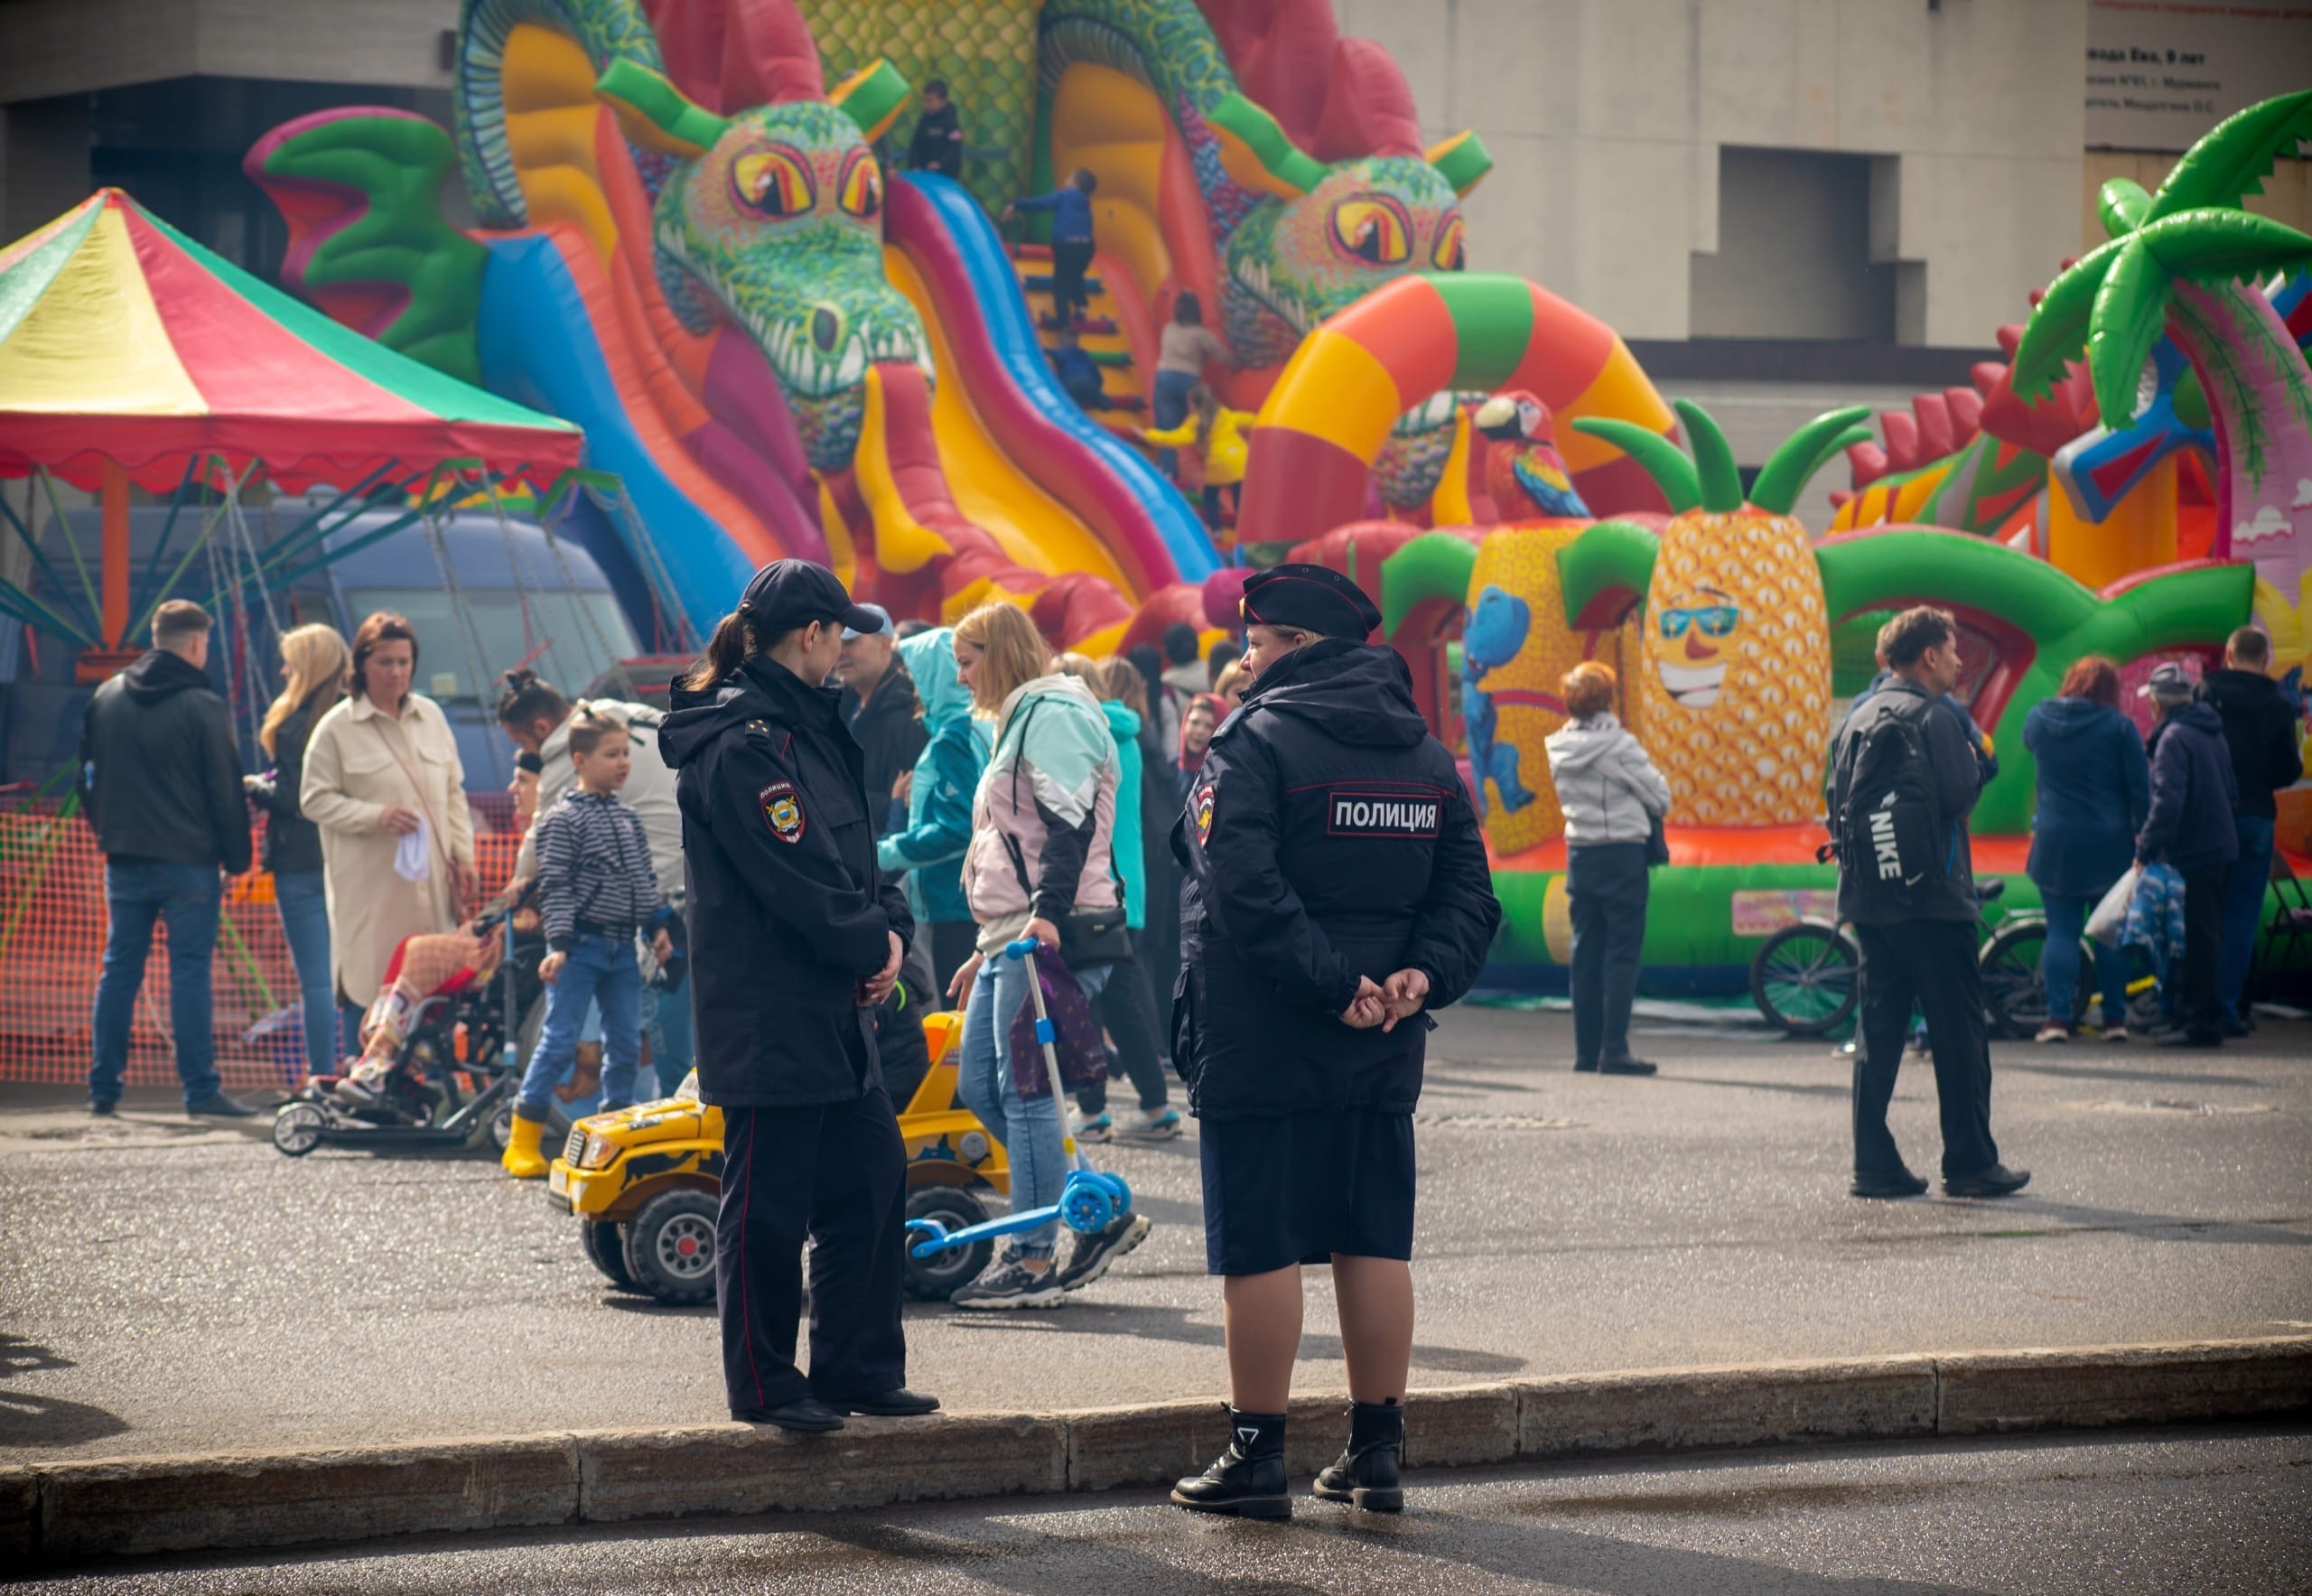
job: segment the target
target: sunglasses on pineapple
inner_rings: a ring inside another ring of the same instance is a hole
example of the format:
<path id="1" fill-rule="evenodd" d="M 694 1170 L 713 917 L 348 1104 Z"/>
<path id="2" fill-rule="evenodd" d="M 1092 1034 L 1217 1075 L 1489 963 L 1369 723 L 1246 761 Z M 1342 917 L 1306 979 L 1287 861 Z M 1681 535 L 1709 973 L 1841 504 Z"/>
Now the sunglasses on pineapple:
<path id="1" fill-rule="evenodd" d="M 1715 605 L 1706 607 L 1665 609 L 1660 613 L 1659 625 L 1663 638 L 1673 639 L 1683 636 L 1691 626 L 1698 626 L 1704 636 L 1721 639 L 1736 629 L 1740 618 L 1739 607 L 1732 605 Z"/>

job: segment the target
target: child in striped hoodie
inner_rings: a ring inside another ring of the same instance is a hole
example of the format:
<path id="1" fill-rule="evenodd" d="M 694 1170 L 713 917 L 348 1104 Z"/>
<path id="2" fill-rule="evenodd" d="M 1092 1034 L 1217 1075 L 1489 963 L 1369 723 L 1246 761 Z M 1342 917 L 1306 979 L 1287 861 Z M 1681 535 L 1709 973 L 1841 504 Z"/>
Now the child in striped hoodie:
<path id="1" fill-rule="evenodd" d="M 513 1134 L 502 1162 L 517 1179 L 544 1175 L 548 1160 L 539 1147 L 553 1087 L 570 1067 L 591 1005 L 600 1004 L 604 1045 L 603 1112 L 630 1105 L 639 1063 L 641 976 L 635 947 L 639 933 L 651 931 L 661 960 L 672 954 L 665 899 L 659 890 L 641 817 L 617 797 L 631 769 L 629 733 L 620 722 L 588 712 L 575 718 L 567 740 L 577 784 L 536 822 L 535 835 L 540 903 L 550 949 L 539 969 L 548 993 L 544 1024 L 515 1106 Z"/>

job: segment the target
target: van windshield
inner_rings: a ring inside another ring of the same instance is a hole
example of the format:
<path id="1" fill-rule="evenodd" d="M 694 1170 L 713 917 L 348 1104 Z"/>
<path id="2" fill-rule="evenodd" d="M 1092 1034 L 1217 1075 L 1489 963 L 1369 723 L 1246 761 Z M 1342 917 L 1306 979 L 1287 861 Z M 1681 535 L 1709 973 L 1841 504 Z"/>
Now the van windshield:
<path id="1" fill-rule="evenodd" d="M 531 669 L 565 692 L 574 694 L 618 659 L 640 652 L 630 627 L 611 593 L 532 589 L 526 596 L 512 590 L 467 589 L 463 596 L 474 635 L 470 635 L 445 590 L 378 588 L 348 588 L 345 596 L 353 625 L 376 610 L 395 611 L 408 618 L 418 636 L 422 657 L 415 687 L 438 701 L 480 701 L 500 674 L 529 658 Z"/>

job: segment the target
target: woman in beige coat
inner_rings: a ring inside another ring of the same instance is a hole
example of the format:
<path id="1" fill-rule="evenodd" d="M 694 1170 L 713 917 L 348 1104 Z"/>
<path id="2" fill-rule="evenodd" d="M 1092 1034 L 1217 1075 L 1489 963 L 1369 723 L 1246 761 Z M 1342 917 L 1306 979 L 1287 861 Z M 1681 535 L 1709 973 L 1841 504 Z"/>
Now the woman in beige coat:
<path id="1" fill-rule="evenodd" d="M 331 710 L 312 733 L 306 756 L 299 805 L 322 831 L 334 983 L 340 1002 L 363 1010 L 376 998 L 395 947 L 408 935 L 452 930 L 477 900 L 474 832 L 453 736 L 443 713 L 433 700 L 410 690 L 417 658 L 417 641 L 407 620 L 381 611 L 362 621 L 352 644 L 351 695 Z"/>

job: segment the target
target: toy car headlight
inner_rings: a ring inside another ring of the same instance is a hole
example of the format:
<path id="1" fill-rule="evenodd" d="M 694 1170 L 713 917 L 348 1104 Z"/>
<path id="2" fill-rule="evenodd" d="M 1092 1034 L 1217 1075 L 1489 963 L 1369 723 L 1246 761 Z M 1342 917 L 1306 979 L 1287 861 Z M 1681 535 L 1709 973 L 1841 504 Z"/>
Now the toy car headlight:
<path id="1" fill-rule="evenodd" d="M 619 1152 L 617 1145 L 598 1134 L 589 1132 L 587 1136 L 579 1164 L 580 1169 L 590 1171 L 603 1168 L 614 1161 Z"/>

